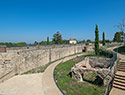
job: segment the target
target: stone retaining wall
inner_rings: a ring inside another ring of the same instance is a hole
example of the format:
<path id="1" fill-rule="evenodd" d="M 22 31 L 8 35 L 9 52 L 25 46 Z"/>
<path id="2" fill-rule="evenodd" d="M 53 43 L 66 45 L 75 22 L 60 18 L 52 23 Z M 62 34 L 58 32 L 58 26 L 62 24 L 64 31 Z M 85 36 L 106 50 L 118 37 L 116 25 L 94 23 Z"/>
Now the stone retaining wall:
<path id="1" fill-rule="evenodd" d="M 1 82 L 15 75 L 16 74 L 20 74 L 28 71 L 34 68 L 39 67 L 46 64 L 50 62 L 61 58 L 69 55 L 77 53 L 82 52 L 83 45 L 69 45 L 65 46 L 59 45 L 61 46 L 57 45 L 59 46 L 49 46 L 45 48 L 45 46 L 41 48 L 39 46 L 39 48 L 37 47 L 32 49 L 28 49 L 22 48 L 20 51 L 19 48 L 17 50 L 13 50 L 14 48 L 9 50 L 9 48 L 7 53 L 1 53 L 0 56 L 0 82 Z"/>

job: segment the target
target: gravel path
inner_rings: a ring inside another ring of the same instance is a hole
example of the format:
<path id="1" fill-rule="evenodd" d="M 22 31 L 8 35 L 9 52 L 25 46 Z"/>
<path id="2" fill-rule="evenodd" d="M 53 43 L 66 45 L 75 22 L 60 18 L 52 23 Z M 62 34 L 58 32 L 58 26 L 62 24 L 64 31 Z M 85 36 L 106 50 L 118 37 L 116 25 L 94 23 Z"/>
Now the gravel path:
<path id="1" fill-rule="evenodd" d="M 37 73 L 39 74 L 33 74 L 23 75 L 19 75 L 15 76 L 12 78 L 0 84 L 0 95 L 43 95 L 42 90 L 42 81 L 41 83 L 42 79 L 42 75 L 44 74 L 41 73 Z"/>

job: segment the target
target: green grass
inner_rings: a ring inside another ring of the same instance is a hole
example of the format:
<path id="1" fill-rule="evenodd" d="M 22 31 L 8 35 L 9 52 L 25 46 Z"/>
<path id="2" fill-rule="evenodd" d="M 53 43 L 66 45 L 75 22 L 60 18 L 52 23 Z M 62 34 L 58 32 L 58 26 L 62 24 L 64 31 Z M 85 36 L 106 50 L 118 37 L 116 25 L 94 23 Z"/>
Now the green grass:
<path id="1" fill-rule="evenodd" d="M 57 81 L 57 83 L 58 85 L 65 94 L 66 95 L 104 95 L 104 86 L 102 85 L 98 86 L 100 85 L 96 85 L 87 81 L 82 82 L 78 82 L 78 81 L 70 77 L 69 73 L 72 67 L 77 63 L 85 59 L 83 58 L 86 56 L 80 56 L 66 62 L 60 64 L 56 67 L 55 71 L 54 75 L 55 73 L 55 78 Z M 87 77 L 86 75 L 86 80 L 91 79 L 88 81 L 94 81 L 94 79 L 96 76 L 95 74 L 91 73 L 90 74 L 89 73 Z M 89 56 L 94 54 L 88 54 Z"/>
<path id="2" fill-rule="evenodd" d="M 119 66 L 120 62 L 120 59 L 118 59 L 117 63 Z"/>

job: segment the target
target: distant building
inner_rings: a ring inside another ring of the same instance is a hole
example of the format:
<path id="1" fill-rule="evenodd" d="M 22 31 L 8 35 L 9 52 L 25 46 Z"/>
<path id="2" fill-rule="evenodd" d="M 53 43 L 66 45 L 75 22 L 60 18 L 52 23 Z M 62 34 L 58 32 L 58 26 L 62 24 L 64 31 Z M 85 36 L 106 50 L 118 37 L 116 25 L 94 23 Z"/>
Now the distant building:
<path id="1" fill-rule="evenodd" d="M 69 39 L 68 42 L 70 44 L 77 44 L 77 40 L 75 39 Z"/>
<path id="2" fill-rule="evenodd" d="M 6 52 L 6 45 L 0 45 L 0 52 Z"/>

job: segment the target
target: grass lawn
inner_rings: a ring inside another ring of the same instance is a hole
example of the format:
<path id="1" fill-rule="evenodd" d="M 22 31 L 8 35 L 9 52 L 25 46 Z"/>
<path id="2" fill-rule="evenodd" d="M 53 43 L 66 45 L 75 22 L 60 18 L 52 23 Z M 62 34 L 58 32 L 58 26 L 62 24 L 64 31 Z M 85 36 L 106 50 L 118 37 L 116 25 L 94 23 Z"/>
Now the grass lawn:
<path id="1" fill-rule="evenodd" d="M 57 83 L 60 88 L 64 93 L 66 95 L 104 95 L 104 86 L 102 85 L 99 86 L 99 85 L 94 84 L 91 82 L 86 81 L 82 82 L 78 82 L 78 81 L 74 79 L 69 76 L 69 73 L 72 67 L 77 63 L 85 59 L 83 58 L 86 56 L 82 56 L 75 58 L 66 62 L 60 64 L 56 67 L 55 71 L 54 75 L 55 73 L 55 78 L 57 81 Z M 91 76 L 86 77 L 86 79 L 90 79 L 90 81 L 93 81 L 93 78 L 97 75 L 93 74 L 88 74 Z M 89 54 L 89 56 L 92 55 L 94 54 Z"/>

